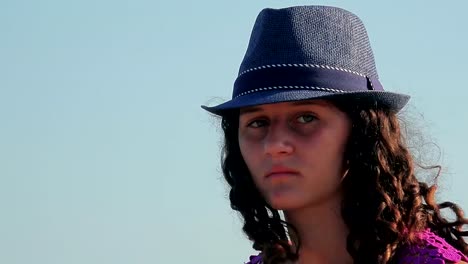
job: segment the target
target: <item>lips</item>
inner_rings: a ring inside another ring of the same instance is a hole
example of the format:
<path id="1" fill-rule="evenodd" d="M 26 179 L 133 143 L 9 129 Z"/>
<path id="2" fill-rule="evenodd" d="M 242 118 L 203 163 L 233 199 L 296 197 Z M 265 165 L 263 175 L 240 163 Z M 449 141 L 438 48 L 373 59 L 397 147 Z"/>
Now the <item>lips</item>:
<path id="1" fill-rule="evenodd" d="M 284 176 L 295 176 L 299 175 L 299 172 L 293 169 L 283 166 L 273 166 L 272 169 L 265 174 L 265 178 L 279 177 Z"/>

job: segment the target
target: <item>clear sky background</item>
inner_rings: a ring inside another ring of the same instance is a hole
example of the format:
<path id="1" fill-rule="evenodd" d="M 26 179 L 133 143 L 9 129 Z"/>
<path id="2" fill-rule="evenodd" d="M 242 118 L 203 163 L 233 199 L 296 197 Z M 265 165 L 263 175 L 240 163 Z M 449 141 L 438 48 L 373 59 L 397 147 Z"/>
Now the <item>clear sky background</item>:
<path id="1" fill-rule="evenodd" d="M 468 1 L 443 1 L 264 1 L 160 1 L 138 0 L 126 1 L 0 0 L 0 263 L 17 264 L 103 264 L 215 263 L 242 264 L 253 251 L 241 231 L 239 217 L 230 210 L 225 186 L 219 169 L 220 135 L 218 121 L 199 108 L 200 104 L 214 104 L 228 98 L 256 16 L 262 8 L 307 4 L 320 4 L 340 6 L 358 14 L 367 26 L 382 81 L 386 89 L 411 94 L 411 102 L 405 113 L 425 140 L 417 143 L 430 158 L 444 167 L 440 182 L 440 199 L 455 201 L 468 210 L 467 183 L 468 86 L 466 80 L 468 68 Z"/>

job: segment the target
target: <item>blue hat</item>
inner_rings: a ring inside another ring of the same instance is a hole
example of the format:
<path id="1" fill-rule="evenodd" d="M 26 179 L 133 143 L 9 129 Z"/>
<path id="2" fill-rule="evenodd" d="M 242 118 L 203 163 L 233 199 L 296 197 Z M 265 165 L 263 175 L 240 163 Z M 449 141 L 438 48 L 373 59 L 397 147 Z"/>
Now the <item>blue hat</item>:
<path id="1" fill-rule="evenodd" d="M 408 95 L 385 91 L 380 83 L 375 65 L 374 58 L 365 27 L 360 19 L 350 12 L 340 8 L 323 6 L 299 6 L 280 9 L 265 9 L 261 11 L 256 20 L 245 56 L 241 64 L 238 76 L 235 81 L 231 100 L 213 107 L 202 106 L 202 108 L 214 114 L 221 115 L 227 110 L 256 105 L 310 99 L 340 99 L 347 104 L 362 105 L 388 109 L 397 112 L 405 106 L 409 99 Z"/>

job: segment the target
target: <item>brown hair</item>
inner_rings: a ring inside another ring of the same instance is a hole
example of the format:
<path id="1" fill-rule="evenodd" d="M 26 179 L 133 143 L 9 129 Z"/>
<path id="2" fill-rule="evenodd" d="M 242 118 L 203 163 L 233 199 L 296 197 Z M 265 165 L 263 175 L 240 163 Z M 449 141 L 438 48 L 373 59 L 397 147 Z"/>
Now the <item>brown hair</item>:
<path id="1" fill-rule="evenodd" d="M 463 211 L 453 203 L 447 202 L 437 204 L 435 200 L 436 185 L 430 186 L 417 180 L 415 173 L 415 165 L 400 129 L 400 124 L 396 113 L 383 109 L 351 109 L 340 106 L 338 101 L 339 108 L 348 114 L 353 124 L 345 155 L 346 159 L 349 163 L 349 171 L 343 183 L 344 197 L 342 204 L 342 216 L 350 232 L 347 241 L 347 249 L 355 263 L 392 263 L 399 246 L 416 241 L 414 233 L 429 228 L 463 253 L 468 254 L 468 245 L 463 239 L 468 233 L 461 230 L 462 226 L 468 223 L 468 219 L 463 217 Z M 229 196 L 232 208 L 240 213 L 244 219 L 243 230 L 253 244 L 253 248 L 262 252 L 264 264 L 274 264 L 297 259 L 301 240 L 292 241 L 293 245 L 288 243 L 287 229 L 294 232 L 295 228 L 281 219 L 279 212 L 267 204 L 256 188 L 239 149 L 238 136 L 239 111 L 232 111 L 224 114 L 222 121 L 225 142 L 223 150 L 222 163 L 223 174 L 230 187 Z M 442 216 L 440 211 L 445 208 L 449 208 L 456 214 L 456 220 L 450 221 Z"/>

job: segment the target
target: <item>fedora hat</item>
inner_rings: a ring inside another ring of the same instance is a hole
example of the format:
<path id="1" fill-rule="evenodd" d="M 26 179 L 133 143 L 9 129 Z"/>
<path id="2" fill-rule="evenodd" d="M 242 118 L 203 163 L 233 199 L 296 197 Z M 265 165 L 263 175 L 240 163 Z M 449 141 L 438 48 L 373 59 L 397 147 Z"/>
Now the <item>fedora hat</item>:
<path id="1" fill-rule="evenodd" d="M 409 99 L 408 95 L 385 91 L 378 77 L 373 54 L 365 28 L 361 20 L 354 14 L 341 8 L 322 6 L 298 6 L 280 9 L 274 9 L 268 8 L 261 11 L 255 22 L 245 56 L 240 66 L 239 72 L 234 84 L 231 100 L 215 106 L 202 106 L 202 108 L 214 114 L 221 115 L 226 111 L 243 107 L 282 102 L 313 99 L 338 99 L 346 104 L 382 108 L 397 112 L 405 106 Z"/>

